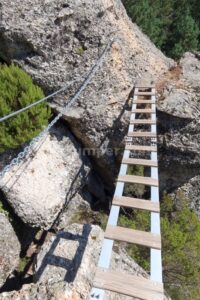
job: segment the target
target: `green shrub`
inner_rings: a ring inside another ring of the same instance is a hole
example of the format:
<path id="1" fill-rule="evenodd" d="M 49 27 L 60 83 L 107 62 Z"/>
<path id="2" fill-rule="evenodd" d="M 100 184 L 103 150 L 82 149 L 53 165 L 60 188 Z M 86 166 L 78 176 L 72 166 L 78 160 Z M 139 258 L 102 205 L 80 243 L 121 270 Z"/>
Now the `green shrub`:
<path id="1" fill-rule="evenodd" d="M 85 50 L 84 49 L 81 45 L 80 47 L 76 49 L 76 54 L 80 55 L 81 57 L 83 55 Z"/>
<path id="2" fill-rule="evenodd" d="M 167 0 L 163 1 L 151 0 L 142 0 L 138 1 L 130 0 L 123 0 L 123 2 L 131 19 L 140 26 L 143 31 L 149 36 L 153 43 L 166 54 L 176 59 L 180 58 L 184 52 L 198 50 L 200 49 L 199 37 L 200 33 L 200 19 L 199 0 Z"/>
<path id="3" fill-rule="evenodd" d="M 32 258 L 28 257 L 24 256 L 26 257 L 21 258 L 19 262 L 19 264 L 17 270 L 19 273 L 24 273 L 25 270 L 27 266 L 31 259 Z"/>
<path id="4" fill-rule="evenodd" d="M 195 213 L 188 206 L 188 200 L 180 193 L 178 193 L 179 203 L 178 209 L 174 207 L 173 200 L 169 195 L 165 194 L 162 200 L 161 210 L 162 214 L 161 222 L 162 234 L 163 260 L 164 280 L 165 286 L 172 299 L 179 300 L 198 300 L 200 293 L 199 283 L 200 281 L 200 265 L 199 261 L 200 253 L 200 222 Z"/>
<path id="5" fill-rule="evenodd" d="M 92 224 L 97 224 L 105 231 L 107 224 L 108 219 L 108 215 L 102 210 L 101 210 L 98 212 L 94 212 L 91 210 L 86 210 L 85 208 L 81 207 L 72 215 L 72 216 L 70 220 L 70 224 L 78 223 L 81 224 L 87 224 L 85 223 Z"/>
<path id="6" fill-rule="evenodd" d="M 122 214 L 120 215 L 118 225 L 124 227 L 132 229 L 137 229 L 145 231 L 150 231 L 150 213 L 145 211 L 139 210 L 134 210 L 130 213 L 129 211 L 127 215 L 126 214 Z M 126 249 L 131 258 L 132 258 L 142 267 L 147 271 L 149 271 L 150 264 L 149 255 L 150 253 L 148 248 L 139 246 L 132 244 L 127 244 Z"/>
<path id="7" fill-rule="evenodd" d="M 196 214 L 188 207 L 189 199 L 185 198 L 184 194 L 179 191 L 176 195 L 176 199 L 179 199 L 175 206 L 174 199 L 164 192 L 161 203 L 161 219 L 162 241 L 163 271 L 165 288 L 173 300 L 199 300 L 200 290 L 199 284 L 200 280 L 200 265 L 199 261 L 200 253 L 200 222 Z M 147 231 L 150 231 L 150 216 L 148 212 L 138 210 L 134 210 L 131 212 L 128 210 L 120 214 L 118 226 Z M 128 254 L 141 266 L 146 270 L 149 270 L 149 249 L 135 245 L 127 244 L 126 247 Z"/>
<path id="8" fill-rule="evenodd" d="M 145 191 L 145 187 L 144 185 L 136 184 L 125 184 L 124 193 L 127 196 L 138 197 L 142 197 Z M 144 176 L 144 167 L 139 165 L 135 165 L 131 166 L 128 166 L 128 169 L 127 174 L 129 175 Z"/>
<path id="9" fill-rule="evenodd" d="M 0 199 L 0 213 L 4 214 L 6 217 L 9 217 L 9 213 L 8 212 L 5 208 L 2 201 Z"/>
<path id="10" fill-rule="evenodd" d="M 8 114 L 24 107 L 38 100 L 44 96 L 43 91 L 38 86 L 34 85 L 32 80 L 30 76 L 18 67 L 13 64 L 9 66 L 4 65 L 0 67 L 0 117 L 4 116 Z M 38 134 L 39 134 L 44 127 L 47 126 L 50 115 L 50 110 L 46 103 L 42 103 L 4 122 L 0 123 L 0 153 L 4 152 L 10 148 L 15 148 L 21 145 L 30 140 Z"/>

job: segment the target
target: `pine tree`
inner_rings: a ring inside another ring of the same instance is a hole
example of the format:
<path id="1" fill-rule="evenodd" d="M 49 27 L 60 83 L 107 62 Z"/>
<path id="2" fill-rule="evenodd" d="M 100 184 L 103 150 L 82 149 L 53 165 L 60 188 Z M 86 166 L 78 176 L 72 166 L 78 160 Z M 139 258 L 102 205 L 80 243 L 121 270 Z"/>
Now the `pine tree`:
<path id="1" fill-rule="evenodd" d="M 147 0 L 133 1 L 129 0 L 124 2 L 128 10 L 128 12 L 130 16 L 135 23 L 142 28 L 143 32 L 147 34 L 154 43 L 159 47 L 161 47 L 163 42 L 162 39 L 163 35 L 162 34 L 162 21 L 159 15 L 160 9 L 160 1 L 158 0 Z"/>
<path id="2" fill-rule="evenodd" d="M 165 54 L 178 59 L 186 51 L 191 51 L 200 49 L 199 36 L 200 38 L 200 17 L 199 0 L 139 0 L 124 0 L 123 2 L 129 15 L 135 23 L 137 23 L 141 28 L 150 38 Z"/>
<path id="3" fill-rule="evenodd" d="M 192 17 L 190 13 L 189 8 L 188 7 L 183 15 L 182 11 L 183 13 L 183 8 L 181 8 L 179 12 L 177 14 L 176 21 L 174 25 L 175 29 L 174 30 L 173 36 L 171 40 L 173 41 L 174 45 L 171 51 L 170 52 L 171 56 L 175 58 L 180 58 L 184 52 L 189 51 L 197 50 L 199 42 L 198 43 L 199 30 L 198 26 L 194 19 Z"/>
<path id="4" fill-rule="evenodd" d="M 21 69 L 13 64 L 9 66 L 4 65 L 0 67 L 0 117 L 4 116 L 8 114 L 24 107 L 44 97 L 44 93 L 38 86 L 34 85 L 30 76 Z M 48 123 L 48 119 L 50 116 L 50 110 L 45 102 L 38 105 L 4 122 L 0 123 L 0 153 L 1 153 L 10 148 L 15 148 L 21 145 L 30 140 L 38 134 Z"/>

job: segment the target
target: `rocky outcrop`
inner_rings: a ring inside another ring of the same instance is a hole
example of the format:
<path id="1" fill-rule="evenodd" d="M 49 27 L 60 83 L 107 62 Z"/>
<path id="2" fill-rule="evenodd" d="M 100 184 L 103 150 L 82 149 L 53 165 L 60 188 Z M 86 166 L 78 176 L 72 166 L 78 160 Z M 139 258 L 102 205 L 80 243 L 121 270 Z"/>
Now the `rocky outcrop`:
<path id="1" fill-rule="evenodd" d="M 30 300 L 34 299 L 39 300 L 82 300 L 79 295 L 75 290 L 68 288 L 67 284 L 63 282 L 59 282 L 59 283 L 48 285 L 32 284 L 28 284 L 24 285 L 22 289 L 20 291 L 6 292 L 5 292 L 0 295 L 0 299 L 3 300 L 25 300 L 30 299 Z"/>
<path id="2" fill-rule="evenodd" d="M 68 130 L 51 132 L 39 147 L 35 156 L 28 159 L 25 163 L 14 168 L 5 176 L 2 188 L 10 204 L 23 221 L 32 226 L 50 228 L 66 203 L 68 208 L 62 216 L 58 226 L 61 231 L 56 235 L 49 235 L 37 256 L 35 267 L 35 284 L 23 286 L 21 291 L 1 294 L 2 299 L 66 299 L 84 299 L 89 292 L 101 245 L 102 233 L 98 227 L 87 225 L 72 225 L 68 227 L 80 209 L 90 210 L 88 202 L 92 202 L 92 198 L 106 202 L 105 183 L 110 187 L 114 180 L 120 155 L 120 149 L 126 134 L 129 116 L 129 98 L 136 79 L 147 77 L 159 84 L 163 77 L 175 63 L 163 55 L 127 16 L 120 0 L 96 0 L 92 2 L 88 0 L 57 0 L 35 1 L 29 0 L 11 1 L 1 0 L 0 35 L 0 57 L 9 62 L 13 61 L 22 66 L 47 93 L 54 91 L 72 79 L 82 79 L 96 61 L 109 41 L 114 38 L 113 44 L 96 76 L 76 103 L 63 117 L 70 131 L 80 143 L 76 144 Z M 174 192 L 180 187 L 187 196 L 195 199 L 191 206 L 198 211 L 200 201 L 198 192 L 199 186 L 199 114 L 199 55 L 187 53 L 180 62 L 180 73 L 178 78 L 168 80 L 160 92 L 158 105 L 160 186 L 162 191 Z M 113 255 L 113 267 L 131 272 L 146 275 L 124 252 Z M 75 93 L 79 84 L 74 84 L 71 89 L 62 96 L 55 98 L 50 105 L 55 112 L 60 112 L 67 99 Z M 86 158 L 90 152 L 93 166 L 101 173 L 104 185 L 95 172 L 91 171 L 91 165 Z M 112 297 L 108 294 L 108 299 L 125 299 L 120 296 Z M 81 194 L 76 192 L 82 189 Z M 68 203 L 68 199 L 74 200 Z"/>
<path id="3" fill-rule="evenodd" d="M 3 293 L 0 297 L 0 299 L 5 300 L 17 299 L 21 300 L 30 299 L 40 299 L 47 300 L 54 299 L 58 300 L 62 299 L 71 300 L 87 299 L 91 288 L 97 264 L 103 237 L 103 231 L 97 226 L 73 224 L 73 225 L 66 227 L 64 231 L 60 231 L 57 235 L 48 236 L 37 257 L 35 264 L 35 284 L 28 285 L 24 285 L 21 291 L 17 292 Z M 114 269 L 135 274 L 139 276 L 147 276 L 145 272 L 132 260 L 128 256 L 122 249 L 120 254 L 113 253 L 112 261 L 111 265 Z M 107 299 L 120 300 L 128 300 L 131 298 L 123 296 L 107 294 Z"/>
<path id="4" fill-rule="evenodd" d="M 9 222 L 8 218 L 2 213 L 0 213 L 0 289 L 6 281 L 8 277 L 13 271 L 17 266 L 19 262 L 20 246 L 19 242 L 11 225 Z"/>
<path id="5" fill-rule="evenodd" d="M 13 208 L 15 212 L 25 223 L 35 227 L 48 228 L 51 226 L 64 205 L 70 202 L 73 196 L 81 186 L 87 183 L 90 171 L 89 163 L 86 158 L 83 159 L 77 148 L 77 144 L 75 140 L 63 126 L 59 126 L 52 131 L 44 140 L 37 145 L 34 155 L 32 155 L 19 165 L 12 168 L 4 177 L 1 183 L 1 187 L 9 203 Z"/>
<path id="6" fill-rule="evenodd" d="M 200 61 L 199 63 L 200 57 L 200 53 L 198 52 L 196 52 L 192 53 L 188 52 L 184 54 L 180 61 L 180 65 L 182 68 L 182 78 L 186 81 L 188 86 L 191 88 L 195 89 L 196 91 L 200 91 L 200 75 L 199 77 L 200 69 Z"/>
<path id="7" fill-rule="evenodd" d="M 45 285 L 54 284 L 60 282 L 67 282 L 70 289 L 74 288 L 82 298 L 86 298 L 90 288 L 90 284 L 93 278 L 98 259 L 99 253 L 101 246 L 101 241 L 103 237 L 103 231 L 97 226 L 92 226 L 87 224 L 83 225 L 74 224 L 64 230 L 59 232 L 56 236 L 49 237 L 42 247 L 39 254 L 38 254 L 35 266 L 35 274 L 34 278 L 36 282 L 39 282 Z"/>
<path id="8" fill-rule="evenodd" d="M 86 148 L 90 148 L 96 165 L 101 172 L 106 182 L 111 183 L 113 172 L 116 172 L 116 162 L 119 156 L 115 148 L 120 148 L 126 133 L 128 121 L 127 100 L 136 79 L 148 75 L 153 79 L 157 78 L 174 64 L 172 60 L 166 58 L 140 30 L 137 26 L 130 21 L 120 1 L 102 0 L 96 0 L 92 2 L 88 0 L 67 1 L 63 0 L 35 1 L 33 9 L 31 0 L 18 0 L 13 3 L 2 1 L 0 27 L 0 43 L 4 45 L 0 51 L 0 56 L 9 61 L 15 61 L 24 68 L 45 91 L 54 91 L 69 81 L 76 78 L 82 78 L 96 61 L 106 44 L 114 37 L 115 41 L 111 49 L 107 54 L 102 66 L 91 83 L 77 102 L 64 116 L 74 134 Z M 69 95 L 73 94 L 78 85 L 75 85 L 71 92 L 64 97 L 60 97 L 54 100 L 52 106 L 57 112 L 61 109 Z"/>
<path id="9" fill-rule="evenodd" d="M 180 73 L 178 78 L 170 79 L 165 85 L 160 95 L 160 100 L 158 103 L 158 113 L 160 137 L 159 142 L 159 158 L 161 190 L 166 190 L 169 192 L 176 192 L 177 189 L 181 189 L 185 195 L 190 201 L 191 205 L 196 211 L 199 216 L 199 209 L 200 203 L 198 179 L 200 174 L 200 147 L 199 143 L 200 139 L 200 91 L 199 87 L 200 81 L 200 57 L 198 54 L 186 53 L 180 61 Z"/>
<path id="10" fill-rule="evenodd" d="M 196 212 L 196 213 L 200 220 L 200 198 L 199 194 L 200 186 L 200 175 L 198 175 L 191 178 L 184 184 L 179 188 L 177 190 L 175 194 L 173 193 L 172 197 L 175 196 L 175 201 L 177 204 L 178 206 L 184 199 L 191 209 Z"/>

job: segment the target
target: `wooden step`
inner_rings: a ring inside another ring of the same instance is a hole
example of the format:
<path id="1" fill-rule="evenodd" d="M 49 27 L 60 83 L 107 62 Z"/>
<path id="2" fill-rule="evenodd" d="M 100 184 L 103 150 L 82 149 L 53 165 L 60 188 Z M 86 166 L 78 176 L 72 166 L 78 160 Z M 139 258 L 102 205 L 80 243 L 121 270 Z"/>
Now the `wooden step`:
<path id="1" fill-rule="evenodd" d="M 122 162 L 123 164 L 134 165 L 148 166 L 153 167 L 158 167 L 158 162 L 156 161 L 151 160 L 147 159 L 141 159 L 129 158 L 127 159 L 123 159 Z"/>
<path id="2" fill-rule="evenodd" d="M 133 119 L 135 120 L 130 120 L 130 124 L 145 124 L 156 125 L 156 120 L 146 119 Z"/>
<path id="3" fill-rule="evenodd" d="M 134 99 L 133 104 L 154 104 L 157 103 L 153 100 L 135 100 Z"/>
<path id="4" fill-rule="evenodd" d="M 125 148 L 125 150 L 136 151 L 146 151 L 153 152 L 157 152 L 157 147 L 155 146 L 148 146 L 132 145 L 126 145 Z"/>
<path id="5" fill-rule="evenodd" d="M 137 92 L 135 92 L 134 95 L 148 96 L 151 95 L 149 96 L 154 95 L 155 95 L 155 92 L 150 91 L 152 92 L 139 91 Z"/>
<path id="6" fill-rule="evenodd" d="M 93 285 L 97 288 L 110 291 L 140 299 L 145 300 L 164 300 L 164 293 L 163 284 L 141 277 L 134 275 L 124 273 L 117 271 L 110 270 L 99 268 L 98 267 L 95 276 Z"/>
<path id="7" fill-rule="evenodd" d="M 155 90 L 155 84 L 153 83 L 149 83 L 139 82 L 135 84 L 135 88 L 140 89 L 150 89 L 154 88 Z"/>
<path id="8" fill-rule="evenodd" d="M 157 136 L 157 134 L 156 133 L 148 132 L 137 131 L 133 132 L 128 132 L 127 136 L 130 137 L 147 137 L 156 138 Z"/>
<path id="9" fill-rule="evenodd" d="M 160 211 L 160 207 L 159 203 L 148 200 L 135 198 L 122 196 L 120 197 L 115 196 L 113 199 L 113 200 L 112 204 L 118 206 L 133 208 L 145 210 L 159 213 Z"/>
<path id="10" fill-rule="evenodd" d="M 135 88 L 140 89 L 151 89 L 155 88 L 155 84 L 152 80 L 151 83 L 149 80 L 148 82 L 143 80 L 138 80 L 135 84 Z"/>
<path id="11" fill-rule="evenodd" d="M 133 175 L 119 175 L 117 181 L 119 182 L 130 183 L 139 184 L 143 184 L 149 186 L 158 186 L 158 180 L 150 177 L 137 176 Z"/>
<path id="12" fill-rule="evenodd" d="M 134 109 L 133 108 L 132 113 L 156 113 L 156 111 L 152 109 Z"/>
<path id="13" fill-rule="evenodd" d="M 157 234 L 154 234 L 150 232 L 148 232 L 136 230 L 131 229 L 118 226 L 107 225 L 107 227 L 105 233 L 105 238 L 118 241 L 130 243 L 139 245 L 160 250 L 161 248 L 161 236 Z"/>

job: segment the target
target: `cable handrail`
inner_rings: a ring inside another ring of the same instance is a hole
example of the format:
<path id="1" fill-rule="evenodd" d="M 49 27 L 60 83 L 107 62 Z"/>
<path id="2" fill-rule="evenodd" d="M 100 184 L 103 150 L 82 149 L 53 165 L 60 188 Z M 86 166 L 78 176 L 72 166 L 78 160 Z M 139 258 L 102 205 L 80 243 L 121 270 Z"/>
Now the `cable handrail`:
<path id="1" fill-rule="evenodd" d="M 84 81 L 80 86 L 78 90 L 65 106 L 60 112 L 49 124 L 37 137 L 33 138 L 29 145 L 25 147 L 23 151 L 18 154 L 16 158 L 12 159 L 10 163 L 6 166 L 3 169 L 0 173 L 0 180 L 14 165 L 18 165 L 27 155 L 31 153 L 36 143 L 40 141 L 48 132 L 54 125 L 63 115 L 67 110 L 70 106 L 71 107 L 90 82 L 95 74 L 97 70 L 103 62 L 104 56 L 113 44 L 114 40 L 111 40 L 107 45 L 103 51 L 100 57 L 90 71 L 86 77 Z"/>
<path id="2" fill-rule="evenodd" d="M 73 84 L 76 82 L 82 81 L 80 80 L 83 78 L 79 78 L 81 79 L 74 80 L 70 82 L 66 85 L 60 89 L 53 93 L 27 106 L 18 110 L 7 115 L 0 118 L 0 122 L 2 122 L 11 118 L 23 112 L 24 112 L 29 109 L 51 98 L 60 93 L 65 91 L 66 90 Z"/>

